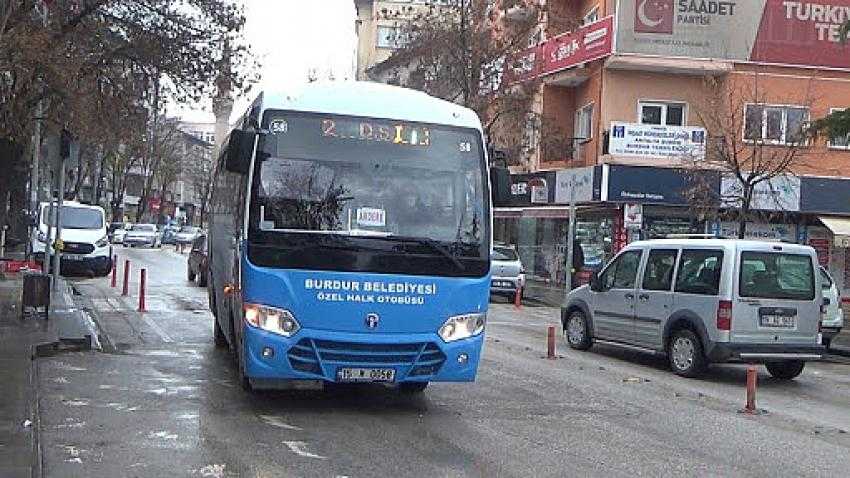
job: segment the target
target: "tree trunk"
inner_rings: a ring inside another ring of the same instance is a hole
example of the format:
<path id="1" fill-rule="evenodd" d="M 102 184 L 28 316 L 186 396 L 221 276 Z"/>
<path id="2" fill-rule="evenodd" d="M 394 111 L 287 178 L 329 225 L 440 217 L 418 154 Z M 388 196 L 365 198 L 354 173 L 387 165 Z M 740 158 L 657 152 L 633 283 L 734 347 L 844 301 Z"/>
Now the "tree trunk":
<path id="1" fill-rule="evenodd" d="M 749 216 L 752 197 L 752 191 L 753 187 L 751 185 L 745 184 L 743 188 L 743 195 L 739 215 L 738 239 L 744 239 L 746 234 L 746 229 L 747 221 Z"/>

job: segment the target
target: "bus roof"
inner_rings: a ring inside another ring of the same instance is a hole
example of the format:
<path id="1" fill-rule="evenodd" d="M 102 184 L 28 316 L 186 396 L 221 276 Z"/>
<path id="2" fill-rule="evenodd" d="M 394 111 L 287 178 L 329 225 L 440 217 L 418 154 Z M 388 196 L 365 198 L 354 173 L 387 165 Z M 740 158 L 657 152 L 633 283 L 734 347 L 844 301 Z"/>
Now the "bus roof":
<path id="1" fill-rule="evenodd" d="M 327 81 L 309 83 L 300 88 L 286 92 L 266 91 L 262 92 L 254 104 L 259 104 L 261 110 L 274 109 L 369 117 L 455 126 L 481 130 L 481 123 L 475 112 L 467 108 L 429 95 L 420 91 L 372 82 L 348 81 Z"/>

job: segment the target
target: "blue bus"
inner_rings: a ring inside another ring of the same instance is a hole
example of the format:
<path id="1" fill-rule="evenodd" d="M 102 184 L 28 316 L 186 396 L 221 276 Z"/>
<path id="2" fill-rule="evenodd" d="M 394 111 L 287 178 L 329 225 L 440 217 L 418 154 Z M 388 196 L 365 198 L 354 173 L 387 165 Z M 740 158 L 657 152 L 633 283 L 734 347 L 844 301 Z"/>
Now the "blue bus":
<path id="1" fill-rule="evenodd" d="M 242 387 L 320 384 L 339 382 L 385 382 L 407 392 L 422 392 L 431 381 L 469 382 L 475 379 L 483 343 L 489 296 L 492 219 L 488 165 L 480 121 L 473 111 L 416 91 L 371 82 L 312 83 L 297 92 L 260 94 L 230 134 L 216 163 L 209 230 L 209 300 L 215 316 L 215 344 L 233 350 Z"/>

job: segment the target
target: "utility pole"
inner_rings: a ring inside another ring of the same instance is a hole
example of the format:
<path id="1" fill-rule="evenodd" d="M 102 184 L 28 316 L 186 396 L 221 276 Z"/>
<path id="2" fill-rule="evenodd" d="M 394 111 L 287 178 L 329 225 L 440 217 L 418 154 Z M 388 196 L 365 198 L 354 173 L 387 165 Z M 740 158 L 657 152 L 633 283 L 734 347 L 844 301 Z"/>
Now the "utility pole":
<path id="1" fill-rule="evenodd" d="M 64 201 L 65 181 L 65 161 L 71 157 L 72 142 L 73 140 L 70 134 L 67 130 L 63 130 L 60 134 L 60 149 L 57 167 L 58 175 L 58 180 L 57 207 L 55 211 L 56 239 L 53 244 L 62 246 L 62 238 L 61 213 Z M 53 289 L 58 291 L 62 251 L 63 247 L 55 247 L 53 258 Z"/>
<path id="2" fill-rule="evenodd" d="M 43 108 L 43 100 L 39 99 L 36 108 L 35 126 L 32 139 L 33 145 L 33 152 L 32 165 L 30 183 L 30 212 L 33 217 L 37 217 L 40 197 L 40 170 L 39 172 L 43 117 L 44 113 Z M 48 23 L 48 9 L 46 4 L 43 4 L 44 10 L 42 17 L 42 27 L 47 29 Z M 33 228 L 38 229 L 38 225 L 30 227 L 30 238 L 34 234 Z"/>

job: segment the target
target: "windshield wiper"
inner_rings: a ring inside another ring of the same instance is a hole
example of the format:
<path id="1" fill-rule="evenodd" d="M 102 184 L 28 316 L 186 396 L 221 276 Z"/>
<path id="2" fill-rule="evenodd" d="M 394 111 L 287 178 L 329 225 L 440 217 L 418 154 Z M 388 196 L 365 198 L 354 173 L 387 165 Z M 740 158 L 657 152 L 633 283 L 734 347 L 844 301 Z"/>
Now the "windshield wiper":
<path id="1" fill-rule="evenodd" d="M 388 239 L 405 241 L 406 242 L 412 242 L 428 246 L 453 262 L 461 271 L 465 271 L 467 269 L 458 258 L 437 241 L 429 238 L 423 237 L 389 235 L 384 237 Z"/>

